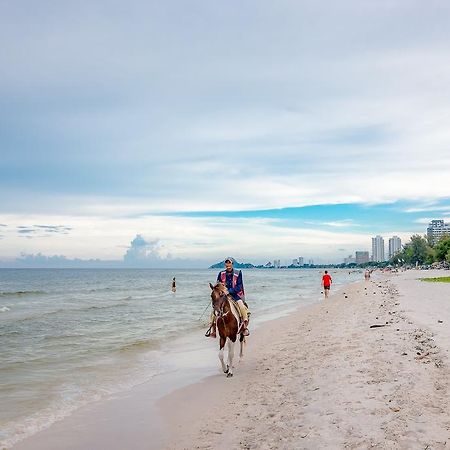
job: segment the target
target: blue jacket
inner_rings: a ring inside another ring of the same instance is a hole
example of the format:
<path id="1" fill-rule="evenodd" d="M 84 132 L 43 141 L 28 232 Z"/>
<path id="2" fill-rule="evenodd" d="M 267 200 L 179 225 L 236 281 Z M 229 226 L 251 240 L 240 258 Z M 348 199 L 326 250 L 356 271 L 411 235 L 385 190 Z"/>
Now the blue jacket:
<path id="1" fill-rule="evenodd" d="M 228 291 L 235 301 L 236 300 L 245 299 L 244 295 L 244 291 L 242 273 L 239 269 L 239 271 L 233 269 L 233 271 L 227 272 L 225 269 L 218 274 L 217 279 L 218 282 L 222 282 L 227 287 Z"/>

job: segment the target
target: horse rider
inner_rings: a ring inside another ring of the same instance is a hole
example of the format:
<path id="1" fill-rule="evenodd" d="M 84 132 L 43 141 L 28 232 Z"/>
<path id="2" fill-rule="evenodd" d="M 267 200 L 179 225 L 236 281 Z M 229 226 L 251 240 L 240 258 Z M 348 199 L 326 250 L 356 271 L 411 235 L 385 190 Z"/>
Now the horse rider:
<path id="1" fill-rule="evenodd" d="M 248 317 L 249 313 L 246 304 L 244 303 L 245 298 L 242 274 L 241 270 L 236 270 L 233 268 L 234 258 L 228 256 L 225 260 L 225 270 L 220 271 L 217 277 L 217 282 L 221 282 L 227 289 L 229 293 L 238 306 L 241 317 L 243 321 L 241 331 L 245 337 L 249 335 L 248 326 Z M 206 334 L 207 337 L 216 338 L 216 318 L 212 310 L 210 320 L 210 327 Z"/>

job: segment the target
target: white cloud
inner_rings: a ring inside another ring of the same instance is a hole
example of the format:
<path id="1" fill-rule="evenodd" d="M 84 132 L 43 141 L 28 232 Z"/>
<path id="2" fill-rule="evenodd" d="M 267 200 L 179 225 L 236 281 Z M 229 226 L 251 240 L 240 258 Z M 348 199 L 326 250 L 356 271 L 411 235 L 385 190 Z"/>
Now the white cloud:
<path id="1" fill-rule="evenodd" d="M 309 205 L 351 203 L 371 204 L 410 200 L 425 206 L 422 210 L 448 212 L 450 207 L 435 208 L 431 203 L 450 196 L 448 177 L 450 170 L 450 148 L 448 80 L 450 73 L 449 6 L 442 2 L 431 5 L 416 1 L 356 2 L 262 1 L 214 3 L 154 2 L 131 1 L 125 10 L 114 3 L 95 0 L 87 6 L 42 1 L 24 8 L 13 2 L 0 6 L 0 40 L 3 52 L 0 118 L 3 125 L 0 211 L 15 217 L 16 226 L 39 223 L 66 224 L 74 229 L 66 236 L 25 239 L 2 230 L 2 247 L 8 255 L 43 251 L 77 257 L 114 257 L 137 234 L 159 238 L 173 254 L 208 257 L 227 248 L 218 237 L 228 233 L 198 219 L 145 217 L 149 213 L 270 209 Z M 274 224 L 257 222 L 237 223 L 228 220 L 245 242 L 235 246 L 256 254 L 267 239 L 288 254 L 281 239 L 288 231 L 270 228 Z M 328 226 L 343 230 L 344 222 L 328 221 Z M 300 230 L 313 241 L 318 241 L 308 230 Z M 332 236 L 339 242 L 345 233 Z"/>

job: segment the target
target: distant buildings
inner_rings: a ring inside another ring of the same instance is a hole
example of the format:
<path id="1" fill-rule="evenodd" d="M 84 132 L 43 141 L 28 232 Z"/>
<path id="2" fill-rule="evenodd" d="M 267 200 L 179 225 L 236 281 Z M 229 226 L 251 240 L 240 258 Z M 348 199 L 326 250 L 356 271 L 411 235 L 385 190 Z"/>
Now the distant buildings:
<path id="1" fill-rule="evenodd" d="M 372 238 L 372 261 L 375 262 L 380 262 L 385 261 L 384 240 L 382 236 L 377 235 L 376 237 Z"/>
<path id="2" fill-rule="evenodd" d="M 398 253 L 400 252 L 402 247 L 401 240 L 398 236 L 393 236 L 389 238 L 388 245 L 388 258 L 385 257 L 385 245 L 384 240 L 382 236 L 377 235 L 376 237 L 372 238 L 372 262 L 382 262 L 387 260 L 385 259 L 390 259 Z"/>
<path id="3" fill-rule="evenodd" d="M 356 251 L 355 254 L 355 260 L 356 264 L 364 264 L 369 262 L 370 260 L 369 252 L 367 251 Z"/>
<path id="4" fill-rule="evenodd" d="M 356 262 L 355 257 L 354 259 L 353 255 L 349 255 L 348 257 L 344 258 L 344 264 L 351 264 Z"/>
<path id="5" fill-rule="evenodd" d="M 427 236 L 428 240 L 432 245 L 436 243 L 443 237 L 446 235 L 450 236 L 450 223 L 445 223 L 444 220 L 432 220 L 429 224 L 427 230 Z"/>
<path id="6" fill-rule="evenodd" d="M 357 265 L 364 264 L 370 262 L 370 256 L 368 251 L 355 251 L 355 256 L 351 255 L 347 256 L 349 257 L 344 258 L 344 264 L 359 264 Z"/>
<path id="7" fill-rule="evenodd" d="M 401 251 L 401 240 L 398 236 L 394 236 L 389 239 L 389 259 L 390 259 L 395 256 L 395 255 Z"/>
<path id="8" fill-rule="evenodd" d="M 296 266 L 300 267 L 304 265 L 304 258 L 302 257 L 298 257 L 297 259 L 293 259 L 292 261 L 292 265 L 295 266 Z"/>

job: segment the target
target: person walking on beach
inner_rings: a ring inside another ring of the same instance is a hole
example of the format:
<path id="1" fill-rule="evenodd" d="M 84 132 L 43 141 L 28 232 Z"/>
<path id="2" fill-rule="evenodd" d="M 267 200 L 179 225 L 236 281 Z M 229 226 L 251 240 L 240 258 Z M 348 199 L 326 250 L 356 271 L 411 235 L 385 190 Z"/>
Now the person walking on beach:
<path id="1" fill-rule="evenodd" d="M 332 282 L 332 279 L 327 270 L 326 269 L 322 278 L 322 284 L 325 298 L 328 298 L 329 293 Z"/>
<path id="2" fill-rule="evenodd" d="M 245 299 L 242 271 L 233 269 L 234 258 L 228 256 L 225 260 L 225 270 L 220 271 L 217 277 L 217 282 L 224 284 L 233 299 L 239 307 L 239 311 L 243 321 L 242 327 L 242 331 L 245 337 L 249 335 L 248 327 L 248 317 L 249 313 L 246 304 L 244 303 Z M 210 327 L 205 335 L 214 338 L 216 337 L 216 324 L 214 312 L 212 310 L 210 321 Z"/>
<path id="3" fill-rule="evenodd" d="M 172 285 L 171 289 L 173 293 L 174 292 L 175 294 L 176 290 L 176 279 L 177 278 L 173 277 L 172 281 Z"/>

